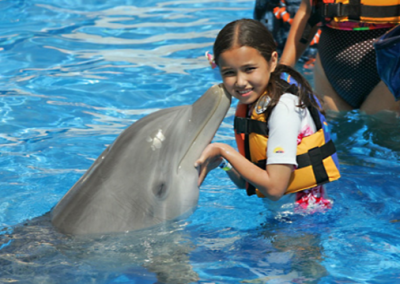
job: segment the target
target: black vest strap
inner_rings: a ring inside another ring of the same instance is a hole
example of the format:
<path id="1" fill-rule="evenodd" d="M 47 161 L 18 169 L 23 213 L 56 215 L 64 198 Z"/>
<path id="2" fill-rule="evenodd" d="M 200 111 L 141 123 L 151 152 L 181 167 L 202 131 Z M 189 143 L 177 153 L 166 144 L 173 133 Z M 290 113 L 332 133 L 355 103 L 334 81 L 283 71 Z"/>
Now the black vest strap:
<path id="1" fill-rule="evenodd" d="M 317 150 L 319 154 L 320 152 L 321 161 L 332 155 L 337 152 L 334 144 L 332 140 L 329 140 L 328 142 L 320 147 L 316 147 L 301 155 L 298 155 L 296 158 L 298 166 L 298 168 L 303 168 L 312 165 L 314 166 L 313 160 L 315 163 L 315 160 L 313 154 L 310 154 L 311 150 L 313 153 Z"/>
<path id="2" fill-rule="evenodd" d="M 268 126 L 266 122 L 255 120 L 249 118 L 235 117 L 234 122 L 234 128 L 238 134 L 243 134 L 241 133 L 247 134 L 254 133 L 267 136 L 269 132 Z"/>
<path id="3" fill-rule="evenodd" d="M 360 17 L 383 18 L 388 17 L 395 17 L 400 16 L 400 5 L 384 6 L 375 6 L 361 5 L 359 0 L 350 0 L 349 4 L 337 3 L 324 4 L 322 11 L 322 16 L 327 18 L 340 17 L 347 17 L 351 20 L 355 20 L 356 21 L 360 20 Z"/>
<path id="4" fill-rule="evenodd" d="M 246 191 L 248 196 L 250 196 L 256 194 L 256 189 L 252 184 L 248 183 L 247 184 Z"/>
<path id="5" fill-rule="evenodd" d="M 298 88 L 295 84 L 291 84 L 286 81 L 282 79 L 281 78 L 278 82 L 281 87 L 282 87 L 283 91 L 283 93 L 288 92 L 294 95 L 297 95 L 298 93 Z"/>
<path id="6" fill-rule="evenodd" d="M 313 120 L 315 124 L 316 128 L 317 131 L 321 129 L 322 127 L 322 123 L 320 117 L 319 112 L 315 107 L 309 106 L 308 109 Z"/>
<path id="7" fill-rule="evenodd" d="M 321 184 L 325 183 L 329 181 L 329 178 L 325 168 L 323 162 L 322 152 L 320 147 L 316 147 L 308 151 L 308 155 L 310 159 L 310 163 L 311 163 L 315 179 L 317 184 Z"/>
<path id="8" fill-rule="evenodd" d="M 247 195 L 250 196 L 256 194 L 256 188 L 252 185 L 249 183 L 247 183 L 246 192 L 247 190 Z M 260 168 L 265 170 L 266 168 L 266 159 L 262 160 L 260 160 L 254 164 Z"/>

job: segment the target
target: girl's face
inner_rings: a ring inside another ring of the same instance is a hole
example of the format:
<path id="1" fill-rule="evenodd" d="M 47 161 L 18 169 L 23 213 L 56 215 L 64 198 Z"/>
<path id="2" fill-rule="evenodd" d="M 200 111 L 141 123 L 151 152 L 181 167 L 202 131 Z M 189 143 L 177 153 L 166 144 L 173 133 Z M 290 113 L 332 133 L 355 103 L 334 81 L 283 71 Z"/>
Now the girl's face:
<path id="1" fill-rule="evenodd" d="M 277 64 L 278 52 L 273 52 L 269 62 L 268 63 L 258 50 L 248 46 L 244 46 L 240 47 L 234 47 L 220 54 L 219 60 L 218 61 L 221 75 L 223 79 L 223 83 L 227 91 L 234 97 L 244 104 L 250 104 L 256 101 L 265 91 L 269 81 L 271 72 L 273 72 Z"/>

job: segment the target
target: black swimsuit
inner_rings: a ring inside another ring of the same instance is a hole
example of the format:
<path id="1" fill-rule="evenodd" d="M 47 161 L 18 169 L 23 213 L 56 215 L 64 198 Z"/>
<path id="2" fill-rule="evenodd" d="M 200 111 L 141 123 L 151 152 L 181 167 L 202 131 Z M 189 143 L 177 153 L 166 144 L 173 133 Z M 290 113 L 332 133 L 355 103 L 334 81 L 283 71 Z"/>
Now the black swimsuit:
<path id="1" fill-rule="evenodd" d="M 350 30 L 342 30 L 330 28 L 325 26 L 323 28 L 318 46 L 318 50 L 323 68 L 330 83 L 338 95 L 354 108 L 359 108 L 366 98 L 381 80 L 377 72 L 375 51 L 373 47 L 373 41 L 389 30 L 388 28 L 356 31 Z"/>

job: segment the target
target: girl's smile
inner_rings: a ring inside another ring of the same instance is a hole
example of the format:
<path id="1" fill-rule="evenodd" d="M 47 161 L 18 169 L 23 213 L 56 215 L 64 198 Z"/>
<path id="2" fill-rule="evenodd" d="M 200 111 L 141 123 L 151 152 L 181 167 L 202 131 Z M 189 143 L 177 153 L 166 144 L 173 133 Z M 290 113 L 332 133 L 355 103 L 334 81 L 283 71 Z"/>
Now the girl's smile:
<path id="1" fill-rule="evenodd" d="M 242 103 L 246 104 L 250 104 L 254 102 L 264 93 L 269 81 L 271 72 L 275 69 L 277 62 L 277 53 L 273 52 L 269 62 L 254 48 L 246 46 L 242 46 L 240 47 L 234 47 L 222 53 L 219 58 L 219 65 L 224 85 L 228 92 Z"/>
<path id="2" fill-rule="evenodd" d="M 249 90 L 238 91 L 241 96 L 245 97 L 250 95 L 252 90 L 253 89 L 247 89 Z"/>

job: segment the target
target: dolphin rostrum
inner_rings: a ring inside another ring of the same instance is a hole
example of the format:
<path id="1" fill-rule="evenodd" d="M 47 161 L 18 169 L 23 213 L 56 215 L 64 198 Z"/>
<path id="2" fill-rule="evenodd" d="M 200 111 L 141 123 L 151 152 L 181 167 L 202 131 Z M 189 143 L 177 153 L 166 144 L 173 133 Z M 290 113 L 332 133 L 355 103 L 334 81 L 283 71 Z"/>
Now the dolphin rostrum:
<path id="1" fill-rule="evenodd" d="M 231 97 L 224 89 L 222 85 L 214 85 L 193 104 L 164 109 L 153 113 L 137 121 L 121 133 L 111 145 L 101 154 L 87 171 L 65 195 L 51 211 L 51 222 L 62 233 L 78 235 L 131 231 L 149 227 L 178 217 L 185 214 L 191 214 L 196 208 L 199 196 L 198 179 L 198 171 L 193 165 L 204 149 L 211 141 L 230 107 Z"/>

